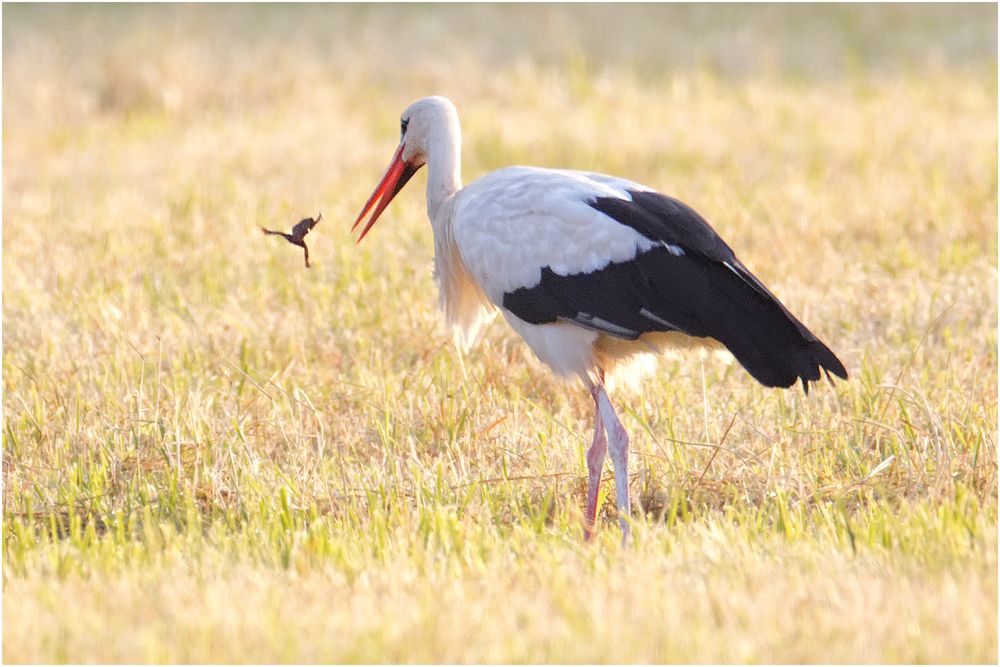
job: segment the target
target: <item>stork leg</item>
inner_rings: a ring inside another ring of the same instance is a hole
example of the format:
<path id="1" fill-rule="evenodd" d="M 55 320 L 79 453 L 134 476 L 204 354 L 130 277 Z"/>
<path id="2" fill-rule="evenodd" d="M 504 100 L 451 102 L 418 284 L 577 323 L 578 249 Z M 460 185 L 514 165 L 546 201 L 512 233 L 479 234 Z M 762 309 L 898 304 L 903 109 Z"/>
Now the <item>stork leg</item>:
<path id="1" fill-rule="evenodd" d="M 629 437 L 618 417 L 602 384 L 597 384 L 591 389 L 596 405 L 599 419 L 603 422 L 607 435 L 614 472 L 616 487 L 616 498 L 623 545 L 627 543 L 630 530 L 628 520 L 630 516 L 630 505 L 628 481 L 628 459 Z"/>
<path id="2" fill-rule="evenodd" d="M 589 475 L 587 505 L 585 519 L 584 538 L 588 543 L 592 537 L 596 523 L 597 505 L 602 472 L 607 453 L 608 443 L 604 427 L 595 396 L 595 415 L 594 436 L 592 444 L 587 453 L 587 462 Z"/>

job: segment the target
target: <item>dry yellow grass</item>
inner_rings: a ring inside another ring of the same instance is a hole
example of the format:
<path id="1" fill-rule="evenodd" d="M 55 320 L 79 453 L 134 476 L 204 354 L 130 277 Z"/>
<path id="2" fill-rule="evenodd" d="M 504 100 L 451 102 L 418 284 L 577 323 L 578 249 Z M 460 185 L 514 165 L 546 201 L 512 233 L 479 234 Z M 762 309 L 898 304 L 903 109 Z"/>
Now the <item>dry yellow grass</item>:
<path id="1" fill-rule="evenodd" d="M 6 662 L 183 661 L 667 661 L 997 662 L 997 112 L 995 7 L 200 7 L 5 7 L 3 178 L 3 653 Z M 618 392 L 634 437 L 635 546 L 620 551 L 609 498 L 598 544 L 579 541 L 589 410 L 586 392 L 554 382 L 502 322 L 494 322 L 463 361 L 449 344 L 430 277 L 431 246 L 419 175 L 360 248 L 347 230 L 395 146 L 399 110 L 429 92 L 451 96 L 462 114 L 466 181 L 500 166 L 521 163 L 617 172 L 682 198 L 707 216 L 748 265 L 845 360 L 853 379 L 811 394 L 765 390 L 735 365 L 693 355 L 667 360 L 639 392 Z M 300 253 L 261 237 L 256 225 L 284 226 L 321 208 L 325 219 L 309 238 L 314 269 L 302 269 Z"/>

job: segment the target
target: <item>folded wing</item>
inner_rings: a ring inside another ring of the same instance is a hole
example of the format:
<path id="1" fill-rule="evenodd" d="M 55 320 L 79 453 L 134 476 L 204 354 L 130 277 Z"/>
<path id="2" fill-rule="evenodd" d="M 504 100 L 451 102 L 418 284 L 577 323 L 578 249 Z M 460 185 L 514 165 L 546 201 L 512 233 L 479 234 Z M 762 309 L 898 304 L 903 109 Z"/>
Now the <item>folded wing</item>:
<path id="1" fill-rule="evenodd" d="M 710 337 L 722 343 L 755 379 L 767 386 L 789 387 L 800 379 L 808 392 L 808 382 L 820 380 L 821 370 L 846 379 L 847 371 L 834 353 L 803 325 L 736 257 L 729 247 L 697 212 L 676 199 L 646 189 L 627 190 L 627 197 L 597 196 L 586 201 L 590 208 L 606 216 L 608 224 L 628 226 L 648 242 L 636 244 L 634 256 L 614 260 L 595 270 L 572 273 L 543 266 L 537 283 L 504 292 L 501 306 L 532 325 L 567 320 L 618 338 L 635 339 L 646 333 L 674 331 L 697 337 Z"/>

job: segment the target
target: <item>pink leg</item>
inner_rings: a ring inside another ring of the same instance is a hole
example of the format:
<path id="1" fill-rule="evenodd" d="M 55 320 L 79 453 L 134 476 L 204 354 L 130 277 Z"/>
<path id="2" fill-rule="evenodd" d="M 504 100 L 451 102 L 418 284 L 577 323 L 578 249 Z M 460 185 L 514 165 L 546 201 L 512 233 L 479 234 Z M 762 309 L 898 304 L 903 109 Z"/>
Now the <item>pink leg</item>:
<path id="1" fill-rule="evenodd" d="M 587 460 L 589 475 L 587 506 L 585 518 L 584 538 L 588 543 L 592 538 L 596 522 L 597 504 L 602 472 L 607 452 L 607 440 L 602 420 L 597 405 L 595 395 L 595 418 L 594 437 L 591 445 L 587 453 Z"/>
<path id="2" fill-rule="evenodd" d="M 607 434 L 614 471 L 616 487 L 616 498 L 623 545 L 627 543 L 630 530 L 628 520 L 630 516 L 630 503 L 628 481 L 628 459 L 629 437 L 617 416 L 603 385 L 599 384 L 592 389 L 597 406 L 599 418 L 603 421 Z"/>

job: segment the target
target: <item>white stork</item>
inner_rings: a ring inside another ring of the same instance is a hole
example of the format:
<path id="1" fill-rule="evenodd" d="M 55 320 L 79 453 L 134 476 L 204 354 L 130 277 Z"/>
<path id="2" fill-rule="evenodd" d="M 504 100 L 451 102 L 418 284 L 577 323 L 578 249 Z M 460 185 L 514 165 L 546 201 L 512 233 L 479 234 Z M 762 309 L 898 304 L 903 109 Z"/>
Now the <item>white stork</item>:
<path id="1" fill-rule="evenodd" d="M 400 142 L 386 173 L 360 213 L 354 227 L 375 207 L 358 240 L 366 235 L 386 207 L 419 168 L 427 164 L 427 211 L 434 231 L 435 275 L 447 320 L 460 334 L 463 345 L 470 345 L 486 312 L 496 307 L 537 356 L 559 376 L 583 379 L 595 403 L 594 437 L 587 454 L 589 478 L 584 537 L 589 540 L 595 525 L 600 476 L 609 447 L 615 475 L 617 508 L 624 543 L 628 538 L 630 507 L 627 477 L 629 438 L 604 388 L 605 376 L 624 360 L 671 346 L 721 342 L 756 380 L 768 387 L 790 387 L 800 379 L 805 390 L 825 372 L 847 379 L 845 367 L 740 261 L 706 221 L 688 205 L 631 181 L 597 173 L 524 167 L 505 167 L 462 187 L 460 171 L 461 132 L 457 110 L 447 98 L 435 96 L 419 99 L 402 113 Z"/>

